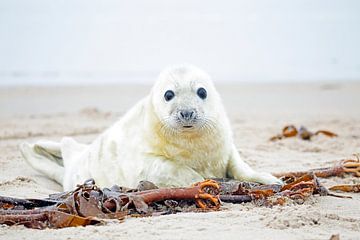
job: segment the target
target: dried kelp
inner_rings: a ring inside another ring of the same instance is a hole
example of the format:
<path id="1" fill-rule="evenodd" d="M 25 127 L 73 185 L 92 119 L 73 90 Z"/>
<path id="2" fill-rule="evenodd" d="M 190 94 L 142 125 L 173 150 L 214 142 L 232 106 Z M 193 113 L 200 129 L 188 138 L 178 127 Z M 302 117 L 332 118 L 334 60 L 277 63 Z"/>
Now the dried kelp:
<path id="1" fill-rule="evenodd" d="M 311 195 L 318 194 L 322 196 L 327 195 L 332 196 L 343 197 L 332 194 L 322 185 L 320 183 L 315 175 L 311 173 L 307 173 L 300 177 L 288 178 L 286 182 L 283 186 L 274 184 L 272 185 L 262 185 L 254 183 L 240 182 L 233 180 L 228 180 L 225 182 L 220 182 L 221 186 L 220 199 L 224 202 L 240 203 L 247 202 L 253 202 L 259 206 L 264 206 L 283 205 L 290 201 L 301 204 Z"/>
<path id="2" fill-rule="evenodd" d="M 306 127 L 302 126 L 298 129 L 293 125 L 288 125 L 284 127 L 281 134 L 276 135 L 270 138 L 270 141 L 274 141 L 279 140 L 284 138 L 297 137 L 304 140 L 311 140 L 312 137 L 317 135 L 322 134 L 328 137 L 337 137 L 338 135 L 330 131 L 326 130 L 319 130 L 315 132 L 313 132 L 309 131 Z"/>
<path id="3" fill-rule="evenodd" d="M 217 182 L 209 180 L 195 184 L 188 188 L 171 188 L 155 189 L 140 191 L 137 189 L 129 189 L 118 187 L 99 189 L 93 180 L 89 180 L 83 184 L 78 186 L 74 191 L 51 195 L 49 199 L 41 200 L 27 200 L 5 197 L 0 197 L 0 224 L 15 225 L 24 225 L 28 227 L 41 229 L 46 228 L 57 228 L 92 225 L 101 223 L 101 219 L 124 219 L 125 216 L 133 214 L 141 214 L 145 215 L 157 210 L 155 205 L 150 207 L 150 205 L 170 200 L 192 201 L 201 209 L 212 209 L 216 210 L 220 207 L 219 194 L 219 186 Z"/>
<path id="4" fill-rule="evenodd" d="M 31 228 L 57 228 L 92 225 L 102 223 L 104 219 L 114 219 L 123 220 L 127 215 L 147 216 L 173 213 L 179 211 L 216 210 L 220 208 L 220 201 L 237 203 L 250 202 L 263 206 L 270 206 L 280 204 L 284 204 L 290 199 L 300 204 L 313 194 L 324 192 L 317 180 L 315 175 L 306 175 L 283 185 L 263 185 L 224 179 L 208 180 L 195 184 L 188 188 L 166 188 L 160 189 L 150 183 L 151 189 L 145 188 L 145 190 L 123 188 L 116 186 L 99 190 L 92 179 L 79 186 L 73 191 L 51 195 L 48 199 L 41 200 L 21 199 L 0 197 L 0 223 L 10 225 L 24 225 Z"/>
<path id="5" fill-rule="evenodd" d="M 336 185 L 329 188 L 329 190 L 335 191 L 348 192 L 359 193 L 360 191 L 360 184 L 346 184 L 344 185 Z"/>
<path id="6" fill-rule="evenodd" d="M 281 178 L 296 177 L 300 177 L 307 174 L 312 173 L 321 178 L 326 178 L 336 176 L 341 177 L 345 175 L 346 174 L 352 174 L 353 176 L 360 177 L 360 161 L 358 155 L 355 155 L 356 159 L 345 159 L 340 161 L 333 166 L 331 167 L 312 169 L 307 171 L 287 172 L 277 173 L 273 173 L 274 176 Z"/>
<path id="7" fill-rule="evenodd" d="M 318 177 L 342 176 L 349 174 L 360 177 L 360 162 L 358 157 L 357 160 L 349 159 L 344 160 L 332 167 L 299 172 L 279 173 L 275 175 L 283 179 L 285 185 L 263 185 L 256 183 L 239 181 L 231 179 L 213 179 L 197 183 L 187 188 L 159 188 L 150 182 L 142 181 L 136 189 L 131 189 L 117 186 L 101 189 L 96 186 L 94 180 L 88 180 L 73 191 L 53 194 L 46 199 L 23 199 L 4 197 L 0 197 L 0 224 L 15 225 L 22 225 L 32 228 L 42 229 L 47 228 L 59 228 L 100 224 L 107 219 L 115 219 L 122 220 L 127 216 L 153 216 L 178 212 L 219 210 L 221 202 L 241 203 L 252 202 L 259 206 L 266 206 L 283 205 L 289 202 L 301 204 L 312 195 L 346 197 L 332 194 L 319 182 Z M 329 190 L 351 192 L 359 192 L 360 188 L 359 184 L 353 185 L 342 185 L 334 186 Z"/>

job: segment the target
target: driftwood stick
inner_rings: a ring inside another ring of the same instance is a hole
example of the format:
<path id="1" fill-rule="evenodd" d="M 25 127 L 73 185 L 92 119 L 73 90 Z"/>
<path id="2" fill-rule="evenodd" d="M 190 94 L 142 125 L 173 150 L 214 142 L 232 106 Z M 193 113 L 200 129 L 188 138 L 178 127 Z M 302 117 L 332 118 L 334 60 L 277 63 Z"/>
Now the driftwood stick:
<path id="1" fill-rule="evenodd" d="M 254 199 L 249 195 L 234 195 L 229 194 L 225 195 L 220 195 L 220 200 L 224 202 L 237 203 L 243 203 L 250 202 Z"/>

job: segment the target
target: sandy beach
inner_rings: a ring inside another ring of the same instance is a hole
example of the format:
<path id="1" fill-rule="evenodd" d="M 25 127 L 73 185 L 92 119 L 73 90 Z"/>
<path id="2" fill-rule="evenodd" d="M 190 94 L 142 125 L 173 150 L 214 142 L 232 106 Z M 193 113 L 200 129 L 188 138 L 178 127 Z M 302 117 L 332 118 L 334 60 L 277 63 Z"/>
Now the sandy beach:
<path id="1" fill-rule="evenodd" d="M 217 84 L 232 124 L 235 136 L 235 142 L 244 160 L 256 169 L 271 172 L 280 172 L 290 170 L 301 170 L 329 166 L 360 151 L 360 82 L 338 83 L 286 84 Z M 340 234 L 340 239 L 360 239 L 360 194 L 347 194 L 353 199 L 344 199 L 327 196 L 314 196 L 301 205 L 276 206 L 272 208 L 258 207 L 252 204 L 223 204 L 222 211 L 206 213 L 183 213 L 158 217 L 128 218 L 122 224 L 114 221 L 102 226 L 94 226 L 53 230 L 34 230 L 19 226 L 11 227 L 0 225 L 0 239 L 148 239 L 300 239 L 329 239 L 332 234 Z M 89 143 L 150 90 L 150 86 L 142 85 L 117 85 L 109 86 L 28 87 L 0 87 L 0 195 L 27 198 L 41 198 L 62 190 L 61 186 L 37 173 L 26 164 L 18 149 L 18 144 L 25 141 L 32 142 L 41 139 L 50 139 L 58 142 L 63 136 L 71 136 L 80 142 Z M 280 132 L 283 126 L 288 124 L 303 125 L 310 130 L 326 129 L 338 133 L 338 138 L 328 138 L 321 135 L 314 137 L 312 141 L 305 141 L 295 138 L 272 142 L 268 141 L 270 137 Z M 349 176 L 345 178 L 334 177 L 320 180 L 328 187 L 335 184 L 360 183 L 360 178 Z"/>

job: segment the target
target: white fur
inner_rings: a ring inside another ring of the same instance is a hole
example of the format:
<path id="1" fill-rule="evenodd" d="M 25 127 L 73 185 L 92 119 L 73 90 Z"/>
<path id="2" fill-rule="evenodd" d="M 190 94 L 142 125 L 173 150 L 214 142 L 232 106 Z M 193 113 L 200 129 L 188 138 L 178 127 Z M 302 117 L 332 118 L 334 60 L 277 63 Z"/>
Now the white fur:
<path id="1" fill-rule="evenodd" d="M 64 138 L 61 143 L 41 142 L 34 145 L 25 144 L 21 146 L 22 153 L 31 166 L 62 184 L 65 190 L 73 189 L 78 184 L 89 178 L 94 178 L 97 184 L 102 187 L 108 187 L 114 184 L 135 188 L 141 179 L 151 181 L 160 186 L 188 186 L 195 182 L 214 177 L 220 178 L 228 176 L 241 180 L 253 181 L 263 183 L 281 183 L 278 179 L 267 173 L 260 173 L 253 170 L 245 163 L 241 159 L 233 141 L 231 128 L 220 98 L 209 76 L 201 70 L 193 66 L 185 65 L 167 69 L 161 73 L 150 94 L 138 103 L 110 128 L 103 133 L 90 145 L 82 145 L 69 138 Z M 195 109 L 198 118 L 191 129 L 184 129 L 182 124 L 177 121 L 177 112 L 182 109 Z M 196 93 L 199 87 L 205 88 L 208 93 L 207 99 L 201 99 Z M 168 90 L 175 91 L 175 97 L 170 101 L 165 101 L 164 94 Z M 63 166 L 55 165 L 53 157 L 60 154 L 63 160 Z M 44 150 L 48 149 L 54 155 L 45 154 L 41 151 L 35 151 L 35 148 Z"/>

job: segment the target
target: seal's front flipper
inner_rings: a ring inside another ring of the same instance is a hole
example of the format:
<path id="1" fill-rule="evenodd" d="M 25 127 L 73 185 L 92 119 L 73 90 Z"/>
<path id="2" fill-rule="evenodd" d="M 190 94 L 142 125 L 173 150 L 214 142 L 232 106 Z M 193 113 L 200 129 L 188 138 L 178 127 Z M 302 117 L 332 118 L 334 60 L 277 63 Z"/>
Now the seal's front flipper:
<path id="1" fill-rule="evenodd" d="M 232 178 L 242 181 L 247 181 L 256 182 L 264 184 L 278 184 L 282 185 L 283 183 L 281 180 L 268 173 L 262 172 L 258 172 L 254 171 L 251 167 L 242 160 L 235 146 L 233 146 L 233 148 L 231 156 L 228 164 L 227 171 L 227 175 Z"/>

